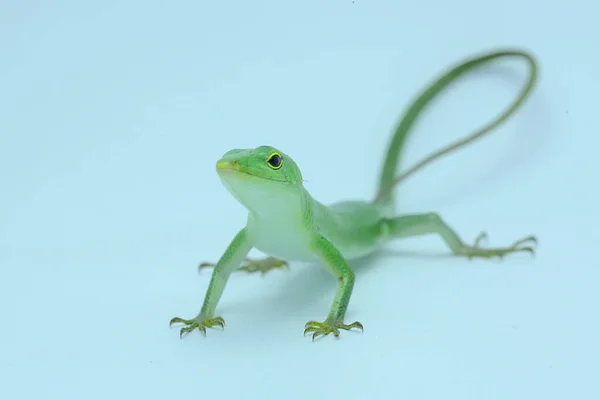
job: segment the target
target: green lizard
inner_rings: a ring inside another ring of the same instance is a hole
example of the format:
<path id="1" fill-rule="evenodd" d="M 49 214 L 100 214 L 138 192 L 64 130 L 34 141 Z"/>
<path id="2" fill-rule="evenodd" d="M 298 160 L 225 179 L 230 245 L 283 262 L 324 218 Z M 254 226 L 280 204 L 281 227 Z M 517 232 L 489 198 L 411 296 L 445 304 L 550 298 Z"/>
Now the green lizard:
<path id="1" fill-rule="evenodd" d="M 225 325 L 224 318 L 215 315 L 215 310 L 230 275 L 235 270 L 256 271 L 264 272 L 287 265 L 287 260 L 320 262 L 340 282 L 329 313 L 324 321 L 308 321 L 303 334 L 312 333 L 312 339 L 330 334 L 339 336 L 339 330 L 364 329 L 359 321 L 346 324 L 344 320 L 355 281 L 355 275 L 347 261 L 375 252 L 384 241 L 428 234 L 438 234 L 454 255 L 468 257 L 501 257 L 512 252 L 528 252 L 534 255 L 535 236 L 529 236 L 503 248 L 480 248 L 479 243 L 486 235 L 480 234 L 473 245 L 465 244 L 456 232 L 436 213 L 395 216 L 392 188 L 407 177 L 433 161 L 484 136 L 505 121 L 521 105 L 532 90 L 537 79 L 538 69 L 535 59 L 527 51 L 507 50 L 483 54 L 458 64 L 437 79 L 419 95 L 405 113 L 397 127 L 390 143 L 379 180 L 379 190 L 372 201 L 345 201 L 326 206 L 314 199 L 303 186 L 303 178 L 299 168 L 290 156 L 271 146 L 262 146 L 252 149 L 236 149 L 226 152 L 216 163 L 216 170 L 221 181 L 235 199 L 248 209 L 247 224 L 235 236 L 216 264 L 204 263 L 201 267 L 211 265 L 215 267 L 200 311 L 194 319 L 173 318 L 169 324 L 184 323 L 179 336 L 197 329 L 206 335 L 206 328 Z M 426 105 L 447 86 L 465 73 L 494 60 L 511 57 L 522 58 L 528 62 L 530 74 L 527 82 L 514 102 L 495 119 L 476 132 L 430 155 L 402 174 L 396 174 L 400 152 L 406 141 L 410 128 Z M 270 256 L 262 260 L 250 259 L 246 256 L 253 247 Z"/>

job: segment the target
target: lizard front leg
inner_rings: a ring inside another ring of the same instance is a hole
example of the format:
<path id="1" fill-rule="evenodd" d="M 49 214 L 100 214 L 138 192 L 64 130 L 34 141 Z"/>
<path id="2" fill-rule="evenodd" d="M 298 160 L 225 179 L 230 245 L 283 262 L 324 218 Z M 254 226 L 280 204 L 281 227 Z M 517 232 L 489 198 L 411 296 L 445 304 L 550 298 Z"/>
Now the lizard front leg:
<path id="1" fill-rule="evenodd" d="M 195 318 L 189 320 L 176 317 L 170 320 L 170 327 L 175 323 L 182 323 L 185 325 L 180 331 L 180 337 L 196 329 L 200 331 L 205 335 L 206 329 L 215 326 L 219 326 L 224 327 L 225 321 L 220 317 L 214 317 L 214 312 L 232 271 L 237 268 L 252 248 L 252 244 L 244 227 L 234 238 L 217 263 L 214 269 L 204 300 L 201 310 Z"/>
<path id="2" fill-rule="evenodd" d="M 349 330 L 356 327 L 362 331 L 363 327 L 361 323 L 357 321 L 350 324 L 345 324 L 344 319 L 350 300 L 356 276 L 344 258 L 334 245 L 322 236 L 317 236 L 313 241 L 312 245 L 313 249 L 328 271 L 339 280 L 339 286 L 336 293 L 329 313 L 324 322 L 310 321 L 306 323 L 304 334 L 313 333 L 312 337 L 313 341 L 317 336 L 325 336 L 332 333 L 337 337 L 340 329 Z"/>

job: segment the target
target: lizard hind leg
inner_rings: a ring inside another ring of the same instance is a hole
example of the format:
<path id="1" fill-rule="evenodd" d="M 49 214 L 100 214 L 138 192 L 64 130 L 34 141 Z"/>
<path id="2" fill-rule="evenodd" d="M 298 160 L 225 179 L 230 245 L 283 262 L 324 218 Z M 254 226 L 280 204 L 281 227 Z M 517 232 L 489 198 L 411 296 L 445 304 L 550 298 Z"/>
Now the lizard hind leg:
<path id="1" fill-rule="evenodd" d="M 289 269 L 289 264 L 284 260 L 273 257 L 267 257 L 259 259 L 255 259 L 246 257 L 242 263 L 235 271 L 240 272 L 255 273 L 259 273 L 263 276 L 271 270 L 282 269 L 284 268 Z M 209 267 L 214 267 L 216 264 L 208 262 L 202 262 L 198 267 L 199 270 Z"/>
<path id="2" fill-rule="evenodd" d="M 402 238 L 420 236 L 430 234 L 438 234 L 454 255 L 467 257 L 469 259 L 474 257 L 487 258 L 497 257 L 501 258 L 507 254 L 521 252 L 527 252 L 534 255 L 535 251 L 533 247 L 537 244 L 537 240 L 535 236 L 528 236 L 513 242 L 510 246 L 493 248 L 486 248 L 480 247 L 481 241 L 487 238 L 487 234 L 483 232 L 476 238 L 473 245 L 465 244 L 456 232 L 436 213 L 428 213 L 424 214 L 416 214 L 399 216 L 395 218 L 383 220 L 389 230 L 389 236 L 393 238 Z"/>

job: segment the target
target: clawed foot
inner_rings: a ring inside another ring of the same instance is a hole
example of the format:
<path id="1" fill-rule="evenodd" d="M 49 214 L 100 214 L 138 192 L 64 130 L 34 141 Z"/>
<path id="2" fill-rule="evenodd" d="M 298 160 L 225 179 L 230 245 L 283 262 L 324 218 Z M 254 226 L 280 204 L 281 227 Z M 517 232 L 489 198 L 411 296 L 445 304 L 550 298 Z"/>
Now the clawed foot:
<path id="1" fill-rule="evenodd" d="M 357 321 L 351 324 L 347 325 L 340 322 L 337 323 L 326 320 L 325 322 L 310 321 L 306 323 L 304 332 L 304 336 L 305 334 L 313 332 L 312 338 L 313 342 L 317 336 L 326 336 L 332 332 L 335 337 L 339 337 L 339 329 L 349 330 L 353 328 L 359 329 L 363 332 L 363 325 Z"/>
<path id="2" fill-rule="evenodd" d="M 210 328 L 214 326 L 219 326 L 224 330 L 225 323 L 224 319 L 220 317 L 211 318 L 207 318 L 197 317 L 190 320 L 186 320 L 178 317 L 174 317 L 169 324 L 170 328 L 174 323 L 182 323 L 186 325 L 180 331 L 180 339 L 185 334 L 192 332 L 196 328 L 203 333 L 204 336 L 206 336 L 206 328 Z"/>
<path id="3" fill-rule="evenodd" d="M 529 252 L 532 256 L 536 254 L 533 246 L 537 245 L 537 240 L 535 236 L 529 236 L 514 242 L 510 247 L 502 248 L 490 248 L 488 249 L 479 247 L 480 242 L 487 239 L 487 234 L 482 231 L 477 237 L 473 246 L 466 246 L 462 254 L 469 259 L 476 257 L 488 258 L 495 257 L 503 258 L 506 254 L 520 252 Z"/>
<path id="4" fill-rule="evenodd" d="M 236 271 L 241 272 L 255 273 L 260 272 L 262 276 L 271 270 L 277 269 L 290 268 L 287 262 L 283 260 L 273 257 L 267 257 L 262 259 L 256 259 L 246 258 L 239 268 L 237 268 Z M 213 267 L 216 265 L 213 263 L 205 262 L 200 264 L 198 268 L 200 270 L 206 267 Z"/>

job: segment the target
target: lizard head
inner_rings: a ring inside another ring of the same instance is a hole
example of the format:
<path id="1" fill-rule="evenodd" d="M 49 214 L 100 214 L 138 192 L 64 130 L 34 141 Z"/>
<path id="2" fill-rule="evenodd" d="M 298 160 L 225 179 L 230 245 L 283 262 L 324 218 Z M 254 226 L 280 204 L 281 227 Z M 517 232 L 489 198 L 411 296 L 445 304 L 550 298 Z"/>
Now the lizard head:
<path id="1" fill-rule="evenodd" d="M 238 201 L 251 210 L 262 207 L 276 198 L 285 198 L 289 195 L 297 194 L 301 190 L 303 179 L 300 170 L 292 158 L 272 146 L 260 146 L 253 149 L 235 149 L 227 152 L 216 162 L 216 170 L 223 184 Z"/>

